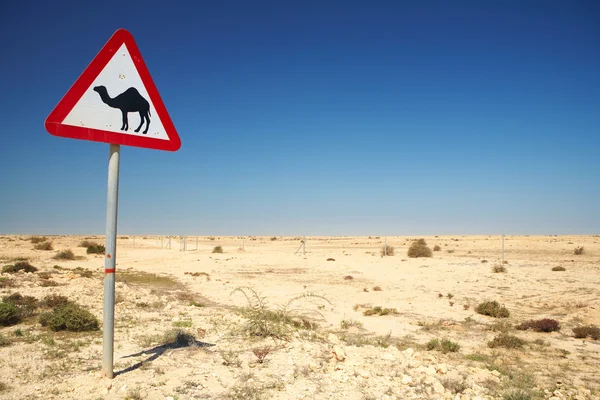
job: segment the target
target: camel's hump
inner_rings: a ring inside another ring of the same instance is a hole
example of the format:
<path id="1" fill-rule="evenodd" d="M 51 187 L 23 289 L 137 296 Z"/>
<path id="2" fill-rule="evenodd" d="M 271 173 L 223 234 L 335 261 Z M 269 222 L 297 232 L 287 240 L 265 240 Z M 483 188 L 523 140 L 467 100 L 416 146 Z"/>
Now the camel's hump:
<path id="1" fill-rule="evenodd" d="M 139 94 L 139 92 L 135 87 L 131 87 L 129 88 L 124 92 L 122 93 L 134 93 Z"/>

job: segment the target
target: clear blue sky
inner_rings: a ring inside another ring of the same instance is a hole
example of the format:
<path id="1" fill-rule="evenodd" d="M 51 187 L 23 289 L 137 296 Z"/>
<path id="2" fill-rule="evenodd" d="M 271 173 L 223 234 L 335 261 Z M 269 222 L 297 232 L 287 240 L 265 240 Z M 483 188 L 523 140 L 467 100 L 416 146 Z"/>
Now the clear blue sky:
<path id="1" fill-rule="evenodd" d="M 0 163 L 0 233 L 104 233 L 108 144 L 58 138 L 44 131 L 45 118 L 117 28 L 126 28 L 133 34 L 182 140 L 181 150 L 173 153 L 122 146 L 119 215 L 119 234 L 314 235 L 534 234 L 600 233 L 600 2 L 596 1 L 248 1 L 144 1 L 39 1 L 3 2 L 0 6 L 0 107 L 2 141 Z"/>

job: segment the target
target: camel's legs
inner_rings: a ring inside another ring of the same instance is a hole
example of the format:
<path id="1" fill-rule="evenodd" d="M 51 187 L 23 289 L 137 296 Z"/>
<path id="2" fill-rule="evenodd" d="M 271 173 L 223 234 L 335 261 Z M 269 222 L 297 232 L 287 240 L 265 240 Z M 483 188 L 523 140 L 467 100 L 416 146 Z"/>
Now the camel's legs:
<path id="1" fill-rule="evenodd" d="M 145 113 L 142 111 L 139 112 L 140 118 L 140 124 L 136 130 L 135 128 L 135 132 L 139 132 L 144 122 Z M 144 133 L 146 133 L 145 131 Z"/>
<path id="2" fill-rule="evenodd" d="M 147 123 L 146 128 L 143 133 L 146 134 L 147 134 L 149 127 L 150 123 L 150 119 L 148 115 L 148 111 L 147 113 L 146 111 L 145 116 Z"/>
<path id="3" fill-rule="evenodd" d="M 127 113 L 123 111 L 122 112 L 122 119 L 123 121 L 121 130 L 128 130 L 128 122 Z"/>

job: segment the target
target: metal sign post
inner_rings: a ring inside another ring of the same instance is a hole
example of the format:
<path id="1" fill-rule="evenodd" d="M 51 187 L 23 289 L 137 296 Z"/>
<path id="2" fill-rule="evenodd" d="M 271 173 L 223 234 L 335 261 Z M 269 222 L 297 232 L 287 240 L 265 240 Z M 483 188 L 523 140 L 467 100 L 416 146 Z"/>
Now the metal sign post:
<path id="1" fill-rule="evenodd" d="M 118 202 L 119 169 L 120 155 L 120 145 L 111 144 L 109 154 L 108 179 L 107 201 L 105 257 L 104 298 L 104 306 L 103 315 L 104 319 L 103 330 L 103 371 L 108 378 L 113 378 L 114 315 L 115 283 L 116 249 Z"/>
<path id="2" fill-rule="evenodd" d="M 115 272 L 116 260 L 117 221 L 120 145 L 171 151 L 177 151 L 181 146 L 181 141 L 131 33 L 124 29 L 119 29 L 112 36 L 52 111 L 45 121 L 46 130 L 52 135 L 67 138 L 100 142 L 110 144 L 108 176 L 106 241 L 104 290 L 103 343 L 103 370 L 107 377 L 113 378 Z M 129 114 L 139 112 L 140 124 L 135 130 L 137 123 Z M 171 238 L 169 237 L 168 247 L 171 248 Z M 135 249 L 135 236 L 133 236 L 133 246 Z"/>

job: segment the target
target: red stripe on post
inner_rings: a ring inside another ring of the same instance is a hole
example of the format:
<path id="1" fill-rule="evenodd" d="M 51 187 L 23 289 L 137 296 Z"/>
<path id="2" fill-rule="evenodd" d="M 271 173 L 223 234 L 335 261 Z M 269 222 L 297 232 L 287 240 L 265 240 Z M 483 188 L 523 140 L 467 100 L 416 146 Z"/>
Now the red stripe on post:
<path id="1" fill-rule="evenodd" d="M 105 269 L 105 273 L 115 273 L 116 271 L 116 269 L 114 268 L 110 269 Z"/>

